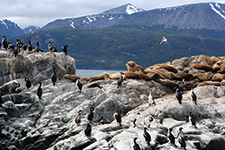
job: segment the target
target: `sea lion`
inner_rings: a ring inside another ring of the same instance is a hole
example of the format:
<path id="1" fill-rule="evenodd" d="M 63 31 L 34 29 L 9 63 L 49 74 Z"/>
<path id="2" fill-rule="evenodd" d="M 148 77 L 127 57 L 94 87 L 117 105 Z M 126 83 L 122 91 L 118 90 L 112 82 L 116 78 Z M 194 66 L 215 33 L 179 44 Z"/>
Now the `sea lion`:
<path id="1" fill-rule="evenodd" d="M 157 79 L 156 81 L 165 86 L 172 88 L 178 87 L 179 85 L 179 84 L 171 80 L 167 79 Z"/>
<path id="2" fill-rule="evenodd" d="M 212 77 L 212 81 L 217 81 L 221 82 L 224 78 L 222 74 L 218 73 L 214 74 Z"/>
<path id="3" fill-rule="evenodd" d="M 213 72 L 213 70 L 211 66 L 199 63 L 195 63 L 197 64 L 192 64 L 191 67 L 202 70 L 209 71 Z"/>
<path id="4" fill-rule="evenodd" d="M 63 76 L 65 77 L 64 78 L 68 79 L 74 82 L 76 82 L 78 78 L 82 78 L 81 77 L 73 74 L 67 74 Z"/>
<path id="5" fill-rule="evenodd" d="M 94 81 L 101 80 L 105 80 L 110 79 L 109 76 L 111 74 L 107 73 L 103 73 L 101 74 L 96 76 L 90 77 L 89 78 L 88 84 L 89 83 L 90 83 Z"/>
<path id="6" fill-rule="evenodd" d="M 200 86 L 204 86 L 211 85 L 220 86 L 220 82 L 216 81 L 205 81 L 200 83 L 196 86 L 198 87 Z"/>
<path id="7" fill-rule="evenodd" d="M 199 58 L 200 63 L 201 62 L 205 62 L 210 66 L 211 66 L 216 63 L 216 60 L 214 58 L 204 55 L 200 55 Z"/>
<path id="8" fill-rule="evenodd" d="M 128 72 L 124 72 L 124 76 L 127 78 L 132 79 L 140 79 L 140 77 L 137 73 L 130 71 L 126 71 Z"/>
<path id="9" fill-rule="evenodd" d="M 133 72 L 137 71 L 141 71 L 144 72 L 144 71 L 143 67 L 140 66 L 133 61 L 130 61 L 126 63 L 126 68 L 127 66 L 128 71 L 133 71 Z"/>

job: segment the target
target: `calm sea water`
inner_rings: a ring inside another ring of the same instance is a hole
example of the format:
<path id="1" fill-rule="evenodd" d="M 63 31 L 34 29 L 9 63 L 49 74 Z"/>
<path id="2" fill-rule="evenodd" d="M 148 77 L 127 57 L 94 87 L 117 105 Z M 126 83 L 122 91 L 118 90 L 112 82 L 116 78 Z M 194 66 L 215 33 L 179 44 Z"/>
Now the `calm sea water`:
<path id="1" fill-rule="evenodd" d="M 96 76 L 101 74 L 105 72 L 112 74 L 119 72 L 126 72 L 123 70 L 124 71 L 118 70 L 91 70 L 87 69 L 89 70 L 83 69 L 77 69 L 76 71 L 76 75 L 82 77 L 87 77 Z"/>

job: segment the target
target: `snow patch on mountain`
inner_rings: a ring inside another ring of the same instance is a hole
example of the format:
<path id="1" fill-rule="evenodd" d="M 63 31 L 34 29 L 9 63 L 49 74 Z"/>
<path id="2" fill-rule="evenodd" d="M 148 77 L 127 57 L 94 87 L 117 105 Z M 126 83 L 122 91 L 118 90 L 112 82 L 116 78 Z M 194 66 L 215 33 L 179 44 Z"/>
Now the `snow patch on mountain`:
<path id="1" fill-rule="evenodd" d="M 132 5 L 127 5 L 127 6 L 126 10 L 127 14 L 131 15 L 131 14 L 139 12 L 137 8 Z"/>
<path id="2" fill-rule="evenodd" d="M 211 9 L 214 11 L 224 19 L 225 19 L 225 17 L 220 11 L 216 9 L 212 3 L 210 3 Z M 224 13 L 224 10 L 221 9 L 219 4 L 217 3 L 214 5 Z"/>

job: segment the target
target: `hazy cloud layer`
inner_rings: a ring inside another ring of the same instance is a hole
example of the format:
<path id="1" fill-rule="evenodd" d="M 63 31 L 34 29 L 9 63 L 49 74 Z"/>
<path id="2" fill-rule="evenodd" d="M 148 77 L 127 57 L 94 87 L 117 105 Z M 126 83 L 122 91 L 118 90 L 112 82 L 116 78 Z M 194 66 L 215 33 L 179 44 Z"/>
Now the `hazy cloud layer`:
<path id="1" fill-rule="evenodd" d="M 0 16 L 0 20 L 7 19 L 11 20 L 18 24 L 22 29 L 30 25 L 33 25 L 41 27 L 54 20 L 74 17 L 78 17 L 88 15 L 97 14 L 112 8 L 118 7 L 125 4 L 130 3 L 135 6 L 142 9 L 149 10 L 157 8 L 161 8 L 195 3 L 206 2 L 212 2 L 209 0 L 182 0 L 184 1 L 176 0 L 171 1 L 165 0 L 156 1 L 148 0 L 132 0 L 128 1 L 124 0 L 116 0 L 112 1 L 100 0 L 47 0 L 40 0 L 36 1 L 32 0 L 0 0 L 1 2 Z M 218 2 L 225 3 L 225 0 L 223 1 L 215 1 Z"/>

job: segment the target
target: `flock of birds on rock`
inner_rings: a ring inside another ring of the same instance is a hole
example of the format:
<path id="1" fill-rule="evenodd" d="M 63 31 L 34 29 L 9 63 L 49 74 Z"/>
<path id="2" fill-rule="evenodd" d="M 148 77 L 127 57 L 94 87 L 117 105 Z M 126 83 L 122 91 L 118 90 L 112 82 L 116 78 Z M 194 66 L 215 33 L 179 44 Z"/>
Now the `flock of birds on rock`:
<path id="1" fill-rule="evenodd" d="M 12 51 L 15 57 L 22 51 L 31 51 L 39 53 L 37 52 L 42 52 L 44 51 L 40 48 L 39 41 L 36 42 L 36 46 L 34 47 L 32 46 L 31 41 L 28 41 L 28 45 L 22 42 L 18 39 L 16 39 L 16 43 L 15 45 L 10 42 L 8 42 L 6 37 L 4 35 L 2 38 L 2 45 L 0 42 L 0 47 L 1 47 L 7 50 L 7 49 L 11 51 L 11 53 Z M 51 45 L 51 42 L 48 42 L 48 50 L 51 52 L 56 52 L 58 51 L 55 47 Z M 63 52 L 64 52 L 66 56 L 67 54 L 67 50 L 68 46 L 66 45 L 62 47 Z"/>
<path id="2" fill-rule="evenodd" d="M 32 47 L 30 40 L 28 46 L 20 41 L 19 39 L 15 40 L 17 41 L 16 46 L 12 45 L 9 41 L 8 43 L 7 40 L 5 36 L 3 36 L 2 44 L 4 49 L 11 49 L 14 53 L 15 58 L 21 49 L 31 51 L 36 50 L 36 52 L 38 52 L 42 51 L 39 46 L 39 42 L 37 42 L 37 46 L 35 47 L 36 48 Z M 151 122 L 155 119 L 151 116 L 144 118 L 144 123 L 147 127 L 144 127 L 143 136 L 148 146 L 149 145 L 150 147 L 151 136 L 146 129 L 150 128 Z M 87 116 L 87 120 L 89 121 L 86 125 L 84 132 L 86 136 L 91 136 L 92 128 L 91 124 L 92 124 L 93 119 L 94 115 L 94 108 L 92 107 L 91 106 L 89 114 Z M 181 103 L 182 105 L 182 92 L 184 89 L 184 81 L 183 79 L 179 86 L 176 90 L 176 91 L 175 95 L 180 105 Z M 178 137 L 178 141 L 180 144 L 181 148 L 186 149 L 186 145 L 183 132 L 181 127 L 179 130 Z M 178 147 L 175 143 L 175 138 L 173 134 L 171 133 L 173 128 L 169 128 L 168 135 L 171 144 L 175 147 Z M 99 81 L 88 86 L 88 88 L 93 88 L 97 87 L 101 90 L 101 94 L 105 92 L 103 87 Z M 40 101 L 42 98 L 43 91 L 42 88 L 42 84 L 43 83 L 39 82 L 39 85 L 36 91 L 36 93 Z M 115 114 L 114 112 L 114 117 L 117 123 L 121 128 L 122 126 L 122 122 L 121 115 L 117 111 Z M 53 73 L 51 77 L 51 81 L 55 87 L 57 79 L 56 69 L 57 68 L 53 67 Z M 82 110 L 79 110 L 75 118 L 75 123 L 79 126 L 81 122 L 81 114 Z M 133 123 L 133 128 L 137 127 L 138 128 L 137 124 L 141 121 L 140 117 L 140 113 L 138 112 L 136 118 L 132 121 Z M 156 104 L 153 97 L 152 98 L 151 90 L 149 94 L 148 101 L 149 105 L 156 105 Z M 121 72 L 121 77 L 117 82 L 117 88 L 121 87 L 124 80 L 123 74 L 125 73 Z M 193 89 L 191 92 L 191 98 L 193 102 L 197 105 L 197 97 Z M 76 83 L 77 87 L 80 92 L 81 93 L 83 85 L 80 81 L 79 77 L 76 81 Z M 192 125 L 196 128 L 196 122 L 194 118 L 193 119 L 192 114 L 190 111 L 189 115 L 189 119 Z M 133 144 L 133 149 L 136 150 L 140 150 L 140 147 L 136 141 L 137 137 L 136 136 L 133 140 L 134 146 Z M 31 81 L 27 78 L 25 78 L 25 84 L 28 90 L 31 87 L 32 85 Z M 51 52 L 57 52 L 57 49 L 51 45 L 51 42 L 47 42 L 49 43 L 48 48 Z M 165 42 L 168 40 L 164 37 L 156 44 L 159 45 L 163 42 Z M 68 46 L 66 45 L 62 47 L 62 48 L 65 54 L 66 56 L 67 54 L 67 50 Z M 103 118 L 103 117 L 97 120 L 103 124 L 108 122 Z M 0 95 L 0 107 L 2 107 L 2 98 Z"/>

